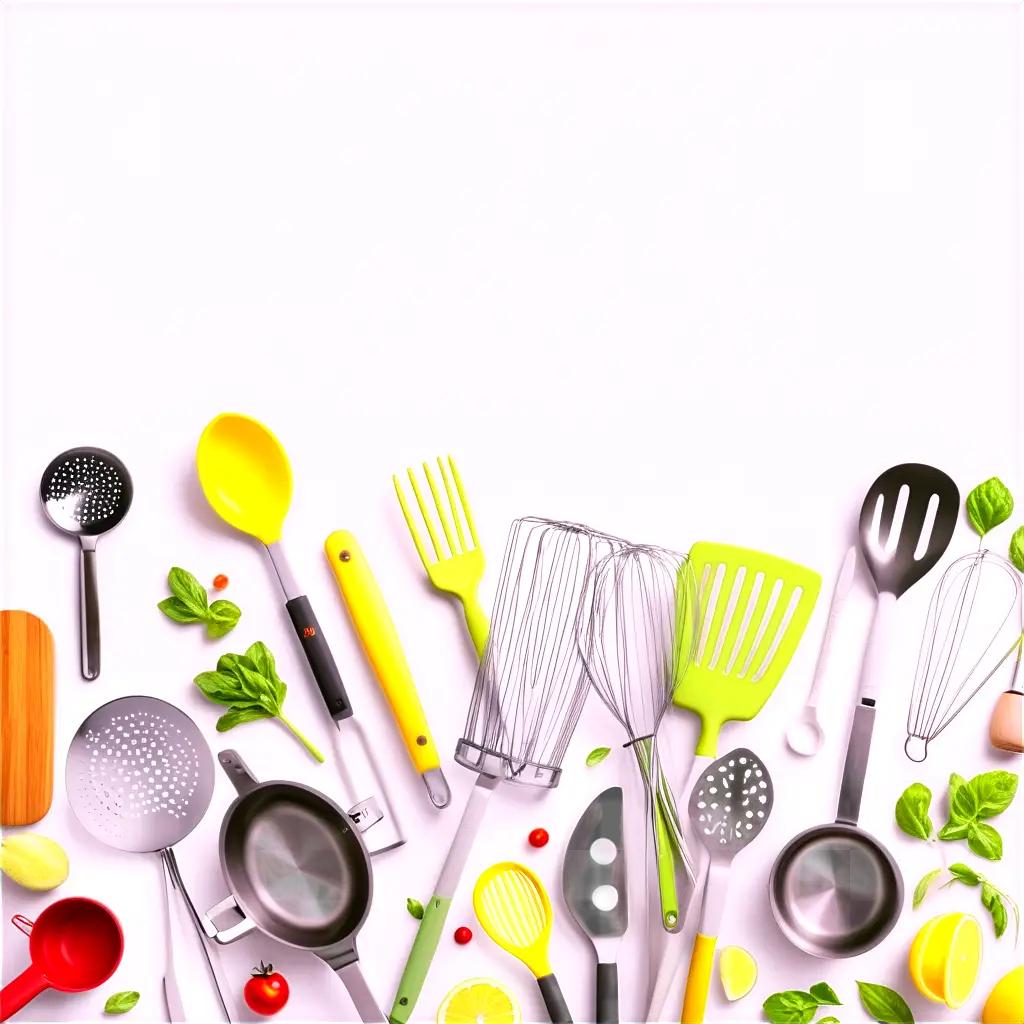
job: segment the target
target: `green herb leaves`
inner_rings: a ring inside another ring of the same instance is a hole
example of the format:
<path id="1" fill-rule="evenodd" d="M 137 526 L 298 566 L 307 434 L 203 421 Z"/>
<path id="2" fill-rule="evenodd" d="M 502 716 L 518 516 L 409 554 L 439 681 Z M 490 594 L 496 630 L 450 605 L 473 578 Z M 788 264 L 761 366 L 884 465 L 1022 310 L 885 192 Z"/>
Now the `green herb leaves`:
<path id="1" fill-rule="evenodd" d="M 208 636 L 212 638 L 224 637 L 238 623 L 241 613 L 238 606 L 229 601 L 221 599 L 209 604 L 206 590 L 192 574 L 179 567 L 173 567 L 168 574 L 167 580 L 172 596 L 158 602 L 158 608 L 171 620 L 180 623 L 204 622 Z"/>
<path id="2" fill-rule="evenodd" d="M 821 1006 L 833 1006 L 841 1004 L 834 990 L 824 981 L 811 986 L 810 991 L 790 990 L 773 994 L 766 999 L 762 1006 L 766 1019 L 774 1024 L 810 1024 Z"/>
<path id="3" fill-rule="evenodd" d="M 1011 561 L 1019 571 L 1024 572 L 1024 526 L 1020 526 L 1012 535 L 1009 546 L 1009 556 Z"/>
<path id="4" fill-rule="evenodd" d="M 998 815 L 1008 808 L 1016 793 L 1019 778 L 1014 773 L 998 770 L 977 775 L 969 781 L 955 773 L 950 776 L 948 802 L 949 806 L 948 819 L 936 835 L 930 815 L 931 791 L 921 783 L 915 783 L 906 789 L 897 801 L 895 812 L 896 821 L 901 830 L 912 837 L 929 841 L 935 838 L 945 841 L 966 840 L 971 851 L 987 860 L 1001 860 L 1003 849 L 1002 838 L 996 829 L 984 820 Z"/>
<path id="5" fill-rule="evenodd" d="M 264 718 L 276 717 L 286 726 L 316 760 L 324 762 L 323 754 L 284 716 L 282 709 L 288 687 L 277 674 L 273 655 L 263 642 L 255 642 L 243 655 L 225 654 L 218 660 L 216 671 L 200 673 L 194 680 L 195 684 L 209 701 L 229 708 L 217 722 L 217 731 L 224 732 L 238 725 Z"/>
<path id="6" fill-rule="evenodd" d="M 913 906 L 917 908 L 927 895 L 938 876 L 947 876 L 940 888 L 945 888 L 958 883 L 974 888 L 980 886 L 980 896 L 983 907 L 988 911 L 992 919 L 995 934 L 998 939 L 1005 933 L 1008 923 L 1008 907 L 1012 910 L 1015 921 L 1015 930 L 1019 933 L 1020 919 L 1019 908 L 1011 896 L 999 889 L 982 875 L 964 863 L 954 863 L 947 869 L 937 869 L 929 873 L 922 878 L 915 890 Z"/>
<path id="7" fill-rule="evenodd" d="M 998 477 L 993 477 L 974 488 L 969 494 L 966 500 L 966 508 L 969 521 L 974 530 L 982 537 L 988 532 L 1008 519 L 1014 510 L 1013 498 L 1009 490 Z"/>
<path id="8" fill-rule="evenodd" d="M 886 986 L 857 981 L 858 990 L 862 1005 L 870 1016 L 881 1024 L 914 1024 L 914 1017 L 906 1001 L 896 992 Z"/>
<path id="9" fill-rule="evenodd" d="M 107 999 L 104 1006 L 104 1013 L 110 1015 L 118 1015 L 126 1013 L 133 1009 L 140 999 L 140 993 L 136 991 L 123 991 L 114 994 Z"/>
<path id="10" fill-rule="evenodd" d="M 424 907 L 418 900 L 411 898 L 407 898 L 406 904 L 406 908 L 409 914 L 414 918 L 418 920 L 422 920 L 424 916 Z"/>
<path id="11" fill-rule="evenodd" d="M 595 766 L 607 758 L 611 751 L 610 747 L 597 747 L 588 754 L 586 760 L 586 766 L 591 767 Z"/>

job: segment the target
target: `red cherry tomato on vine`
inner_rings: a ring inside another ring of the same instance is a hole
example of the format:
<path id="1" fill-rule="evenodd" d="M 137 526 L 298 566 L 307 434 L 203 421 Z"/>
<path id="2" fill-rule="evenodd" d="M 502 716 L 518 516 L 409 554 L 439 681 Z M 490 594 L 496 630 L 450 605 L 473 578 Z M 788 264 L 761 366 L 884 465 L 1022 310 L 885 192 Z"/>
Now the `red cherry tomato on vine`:
<path id="1" fill-rule="evenodd" d="M 454 933 L 454 938 L 455 942 L 463 946 L 472 940 L 472 932 L 467 926 L 459 926 Z"/>
<path id="2" fill-rule="evenodd" d="M 529 833 L 528 840 L 530 845 L 536 848 L 542 848 L 549 842 L 549 833 L 544 828 L 536 828 Z"/>
<path id="3" fill-rule="evenodd" d="M 289 996 L 289 986 L 285 978 L 278 972 L 274 972 L 272 964 L 265 964 L 261 961 L 260 967 L 253 970 L 252 975 L 244 987 L 244 998 L 248 1007 L 255 1012 L 264 1015 L 272 1015 L 278 1013 L 287 1003 Z"/>

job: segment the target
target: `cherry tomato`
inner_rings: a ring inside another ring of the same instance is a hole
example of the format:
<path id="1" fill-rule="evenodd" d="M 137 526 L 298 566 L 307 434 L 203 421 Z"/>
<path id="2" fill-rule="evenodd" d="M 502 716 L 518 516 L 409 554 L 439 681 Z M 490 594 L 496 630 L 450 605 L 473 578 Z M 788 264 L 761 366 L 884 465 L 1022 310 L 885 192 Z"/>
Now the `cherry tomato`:
<path id="1" fill-rule="evenodd" d="M 286 980 L 280 973 L 274 972 L 272 964 L 265 964 L 261 961 L 260 967 L 254 969 L 244 988 L 244 996 L 247 1006 L 256 1013 L 263 1015 L 273 1015 L 280 1011 L 287 1003 L 289 996 L 289 986 Z"/>
<path id="2" fill-rule="evenodd" d="M 454 933 L 454 938 L 455 942 L 461 945 L 464 945 L 471 941 L 473 932 L 468 927 L 464 926 L 459 926 Z"/>
<path id="3" fill-rule="evenodd" d="M 528 840 L 529 844 L 536 848 L 542 848 L 549 842 L 549 833 L 544 828 L 536 828 L 529 833 Z"/>
<path id="4" fill-rule="evenodd" d="M 228 577 L 223 574 L 218 574 L 213 581 L 213 588 L 218 591 L 226 589 L 228 585 L 229 581 Z"/>

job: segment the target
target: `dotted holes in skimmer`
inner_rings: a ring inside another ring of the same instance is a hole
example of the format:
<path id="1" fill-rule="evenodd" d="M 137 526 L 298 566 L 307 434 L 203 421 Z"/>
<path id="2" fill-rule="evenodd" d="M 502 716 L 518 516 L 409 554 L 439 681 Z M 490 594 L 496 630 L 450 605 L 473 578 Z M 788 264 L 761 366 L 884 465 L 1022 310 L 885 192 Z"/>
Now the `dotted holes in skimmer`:
<path id="1" fill-rule="evenodd" d="M 82 527 L 100 522 L 117 514 L 125 486 L 119 471 L 107 460 L 91 454 L 79 454 L 71 457 L 55 469 L 47 485 L 46 504 L 54 509 L 57 518 L 74 521 Z"/>
<path id="2" fill-rule="evenodd" d="M 742 841 L 764 823 L 768 801 L 768 785 L 763 767 L 755 760 L 744 755 L 717 766 L 717 771 L 706 774 L 696 802 L 703 834 L 716 837 L 721 845 Z"/>

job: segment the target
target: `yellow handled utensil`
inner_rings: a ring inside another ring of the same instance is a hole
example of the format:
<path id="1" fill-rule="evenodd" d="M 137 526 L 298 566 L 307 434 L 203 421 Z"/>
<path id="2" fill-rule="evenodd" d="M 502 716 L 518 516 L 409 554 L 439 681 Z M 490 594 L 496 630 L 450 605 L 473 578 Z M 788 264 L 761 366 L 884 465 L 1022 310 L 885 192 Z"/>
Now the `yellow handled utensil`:
<path id="1" fill-rule="evenodd" d="M 393 714 L 412 762 L 422 778 L 431 801 L 438 809 L 447 806 L 451 798 L 450 790 L 440 766 L 440 759 L 391 615 L 364 553 L 351 532 L 340 530 L 332 533 L 325 542 L 324 549 L 357 634 Z"/>
<path id="2" fill-rule="evenodd" d="M 495 943 L 522 962 L 535 975 L 552 1024 L 572 1024 L 572 1020 L 548 958 L 548 947 L 552 924 L 552 910 L 550 900 L 539 877 L 524 865 L 513 862 L 501 862 L 490 867 L 481 874 L 474 888 L 473 901 L 475 912 L 483 928 Z"/>

